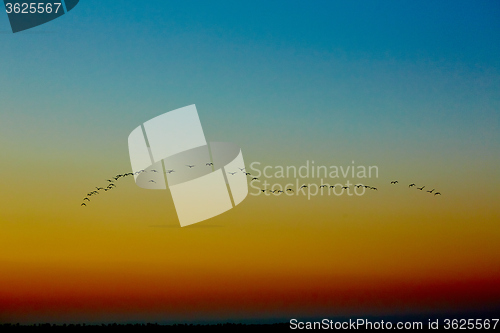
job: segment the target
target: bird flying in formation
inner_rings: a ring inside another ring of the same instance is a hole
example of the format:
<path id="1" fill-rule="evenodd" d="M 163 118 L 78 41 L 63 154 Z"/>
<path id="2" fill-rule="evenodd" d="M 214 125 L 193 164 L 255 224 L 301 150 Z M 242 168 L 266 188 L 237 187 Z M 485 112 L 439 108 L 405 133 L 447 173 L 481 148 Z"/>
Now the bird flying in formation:
<path id="1" fill-rule="evenodd" d="M 95 187 L 96 190 L 92 191 L 87 194 L 87 197 L 82 200 L 86 200 L 90 203 L 90 199 L 88 197 L 90 197 L 94 195 L 98 195 L 100 192 L 98 191 L 104 191 L 106 192 L 116 187 L 115 181 L 117 181 L 121 178 L 132 176 L 145 172 L 147 172 L 145 170 L 141 170 L 134 173 L 131 172 L 127 173 L 118 174 L 111 178 L 106 180 L 106 181 L 110 183 L 105 188 L 103 187 Z M 86 203 L 82 202 L 81 206 L 87 206 Z M 151 170 L 151 172 L 157 172 L 157 170 Z"/>
<path id="2" fill-rule="evenodd" d="M 441 195 L 441 193 L 439 192 L 434 192 L 435 190 L 436 189 L 431 189 L 433 190 L 429 190 L 425 192 L 436 195 Z M 413 183 L 408 186 L 410 187 L 416 187 L 419 191 L 420 190 L 423 191 L 423 190 L 425 187 L 426 186 L 418 187 L 417 188 L 416 185 Z"/>
<path id="3" fill-rule="evenodd" d="M 157 170 L 154 169 L 149 171 L 143 170 L 138 171 L 133 173 L 132 172 L 128 173 L 119 174 L 111 178 L 106 180 L 109 184 L 106 188 L 100 187 L 95 187 L 96 190 L 88 193 L 86 198 L 82 199 L 88 202 L 92 201 L 88 198 L 94 195 L 98 195 L 101 190 L 106 192 L 116 187 L 115 181 L 118 181 L 119 179 L 124 177 L 137 175 L 144 172 L 152 172 L 157 173 Z M 375 187 L 372 187 L 368 185 L 356 184 L 355 187 L 358 188 L 362 187 L 374 190 L 379 190 Z M 417 187 L 415 183 L 408 184 L 409 188 L 415 187 L 419 190 L 423 191 L 426 186 Z M 434 193 L 435 189 L 425 191 L 435 196 L 438 195 L 443 195 L 439 192 L 435 192 Z M 336 185 L 331 185 L 323 184 L 319 186 L 320 188 L 329 187 L 332 189 L 336 187 Z M 245 174 L 250 177 L 251 173 L 245 171 L 245 168 L 237 168 Z M 267 190 L 271 193 L 284 193 L 284 191 L 282 190 Z M 175 172 L 174 169 L 170 169 L 165 171 L 165 172 L 169 174 Z M 208 166 L 212 166 L 215 164 L 211 162 L 208 162 L 204 165 Z M 400 183 L 396 180 L 389 182 L 393 185 Z M 288 192 L 294 192 L 294 190 L 288 187 L 285 191 Z M 304 184 L 298 189 L 307 188 L 309 187 Z M 251 180 L 252 181 L 258 180 L 260 178 L 252 177 Z M 349 186 L 342 186 L 341 189 L 349 189 Z M 238 172 L 227 172 L 231 175 L 234 175 Z M 188 163 L 187 167 L 192 168 L 196 165 L 189 165 Z M 152 183 L 157 183 L 153 179 L 148 181 Z M 80 206 L 87 206 L 84 201 Z M 268 191 L 265 189 L 259 190 L 264 193 L 264 192 Z"/>

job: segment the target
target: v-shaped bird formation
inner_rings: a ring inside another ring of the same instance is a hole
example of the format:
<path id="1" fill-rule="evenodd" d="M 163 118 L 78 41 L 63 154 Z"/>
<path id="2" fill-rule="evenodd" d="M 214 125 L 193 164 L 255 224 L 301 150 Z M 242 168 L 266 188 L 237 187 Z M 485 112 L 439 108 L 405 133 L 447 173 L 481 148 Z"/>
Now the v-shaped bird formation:
<path id="1" fill-rule="evenodd" d="M 90 198 L 103 192 L 107 192 L 115 188 L 116 188 L 116 183 L 119 179 L 134 175 L 134 173 L 122 173 L 124 174 L 119 174 L 106 180 L 109 183 L 104 187 L 95 187 L 95 190 L 88 193 L 81 204 L 81 206 L 87 206 L 87 204 L 91 202 Z M 232 170 L 227 172 L 229 176 L 234 176 L 240 172 L 249 177 L 249 181 L 252 182 L 260 179 L 254 176 L 250 173 L 245 171 L 244 166 L 237 171 Z M 268 192 L 277 195 L 287 192 L 292 193 L 296 191 L 292 188 L 288 188 L 284 190 L 260 189 L 262 193 Z M 333 189 L 338 186 L 343 190 L 350 189 L 350 186 L 331 185 L 322 184 L 318 188 L 328 188 Z M 353 187 L 359 188 L 364 187 L 362 188 L 378 191 L 378 188 L 369 185 L 361 184 L 357 184 Z M 410 188 L 414 187 L 418 190 L 423 191 L 426 186 L 417 187 L 416 183 L 412 183 L 407 186 Z M 160 172 L 157 170 L 152 170 L 148 171 L 144 170 L 136 171 L 135 175 L 148 172 L 153 173 Z M 425 191 L 435 196 L 442 194 L 434 189 Z M 173 169 L 168 169 L 164 172 L 168 174 L 175 172 L 175 170 Z M 389 183 L 395 185 L 399 184 L 399 180 L 394 180 Z M 185 166 L 190 169 L 195 168 L 197 165 L 189 165 L 191 164 Z M 213 166 L 213 163 L 207 162 L 204 166 Z M 298 190 L 309 187 L 306 185 L 302 185 Z M 156 183 L 152 178 L 149 182 Z"/>

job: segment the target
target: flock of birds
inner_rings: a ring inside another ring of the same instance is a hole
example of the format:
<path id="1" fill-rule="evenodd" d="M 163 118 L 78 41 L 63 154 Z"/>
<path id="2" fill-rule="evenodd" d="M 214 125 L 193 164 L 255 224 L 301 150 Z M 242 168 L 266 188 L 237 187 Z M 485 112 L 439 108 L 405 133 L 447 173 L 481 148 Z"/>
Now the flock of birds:
<path id="1" fill-rule="evenodd" d="M 116 186 L 115 182 L 124 177 L 132 176 L 135 174 L 133 173 L 126 173 L 122 174 L 119 174 L 114 177 L 113 178 L 105 180 L 110 183 L 107 186 L 103 187 L 95 187 L 95 190 L 91 191 L 87 195 L 83 200 L 81 206 L 87 206 L 87 205 L 91 200 L 90 198 L 96 195 L 99 195 L 101 190 L 102 191 L 106 192 L 115 188 Z M 139 171 L 141 172 L 136 172 L 136 174 L 142 172 L 144 172 L 144 170 Z M 87 203 L 84 202 L 87 201 Z"/>
<path id="2" fill-rule="evenodd" d="M 356 185 L 353 185 L 358 188 L 362 187 L 374 190 L 379 190 L 375 187 L 372 187 L 368 185 L 365 185 L 360 184 Z M 261 189 L 261 192 L 265 192 L 267 191 L 271 193 L 283 193 L 284 191 L 282 190 L 277 190 Z M 320 188 L 332 188 L 332 189 L 336 187 L 336 185 L 321 185 Z M 294 192 L 294 190 L 290 188 L 287 188 L 285 191 L 290 192 Z M 298 189 L 300 190 L 303 188 L 308 188 L 308 186 L 307 185 L 303 185 Z M 348 189 L 351 187 L 347 186 L 343 186 L 340 188 L 344 189 Z"/>
<path id="3" fill-rule="evenodd" d="M 106 192 L 115 188 L 116 188 L 116 182 L 121 178 L 137 175 L 147 172 L 157 173 L 159 171 L 155 169 L 149 171 L 143 170 L 138 171 L 134 173 L 127 173 L 119 174 L 106 180 L 109 184 L 104 187 L 95 187 L 95 190 L 88 193 L 81 204 L 84 208 L 91 200 L 90 198 L 96 195 L 99 195 L 101 190 L 102 191 Z M 166 170 L 168 174 L 175 172 L 176 171 L 172 169 Z M 213 163 L 210 162 L 205 164 L 207 166 L 213 166 Z M 196 166 L 194 165 L 186 165 L 190 169 Z M 149 182 L 155 183 L 157 182 L 151 179 Z"/>
<path id="4" fill-rule="evenodd" d="M 105 187 L 95 187 L 96 190 L 89 192 L 81 204 L 81 206 L 86 206 L 91 200 L 90 198 L 96 195 L 99 195 L 101 190 L 102 191 L 106 192 L 116 188 L 115 182 L 122 178 L 136 175 L 147 172 L 149 172 L 145 170 L 141 170 L 134 173 L 129 173 L 119 174 L 106 180 L 109 184 Z M 260 191 L 264 193 L 267 191 L 274 194 L 279 193 L 290 192 L 294 192 L 293 188 L 288 188 L 284 190 L 279 190 L 261 189 Z M 245 171 L 245 168 L 237 168 L 247 176 L 250 176 L 250 181 L 260 180 L 258 177 L 253 177 L 250 173 Z M 378 188 L 367 185 L 361 184 L 357 184 L 353 187 L 359 188 L 364 187 L 365 189 L 378 190 Z M 415 183 L 408 184 L 409 188 L 414 187 L 422 192 L 426 186 L 417 187 Z M 434 196 L 442 194 L 439 192 L 435 192 L 436 189 L 428 190 L 426 192 L 434 195 Z M 322 188 L 334 188 L 338 185 L 324 185 L 324 184 L 319 187 Z M 395 180 L 390 182 L 392 186 L 399 183 L 399 181 Z M 168 174 L 175 172 L 172 168 L 165 171 Z M 228 172 L 228 174 L 234 176 L 239 172 L 237 171 L 233 172 Z M 350 189 L 350 186 L 341 186 L 342 190 Z M 213 163 L 209 162 L 204 165 L 207 166 L 213 166 Z M 190 169 L 195 167 L 195 165 L 185 165 Z M 308 188 L 308 185 L 303 185 L 298 189 Z M 154 169 L 149 171 L 150 172 L 157 173 L 157 170 Z M 156 183 L 152 178 L 149 182 Z"/>
<path id="5" fill-rule="evenodd" d="M 424 191 L 422 190 L 426 187 L 424 186 L 420 187 L 420 188 L 415 186 L 417 185 L 413 183 L 411 184 L 409 184 L 409 188 L 414 187 L 415 187 L 419 190 Z M 435 195 L 441 195 L 441 193 L 439 192 L 433 192 L 436 190 L 434 189 L 430 190 L 425 191 L 427 192 Z M 391 181 L 391 184 L 395 184 L 399 183 L 397 181 L 393 181 L 392 183 Z"/>
<path id="6" fill-rule="evenodd" d="M 260 191 L 264 193 L 267 191 L 271 193 L 284 193 L 285 191 L 290 192 L 294 192 L 293 188 L 288 188 L 285 190 L 279 190 L 261 189 Z M 364 187 L 365 189 L 378 190 L 378 188 L 368 185 L 361 184 L 357 184 L 353 187 L 359 188 Z M 412 183 L 413 184 L 409 184 L 409 188 L 414 187 L 421 191 L 426 187 L 424 186 L 420 187 L 416 187 L 416 184 Z M 324 185 L 324 184 L 319 187 L 322 188 L 329 188 L 333 189 L 338 185 Z M 427 192 L 436 195 L 441 195 L 441 192 L 433 192 L 436 190 L 434 189 L 426 191 Z M 239 168 L 243 173 L 248 176 L 252 176 L 251 174 L 245 171 L 244 172 L 245 168 Z M 399 181 L 395 180 L 390 182 L 393 186 L 399 183 Z M 350 189 L 350 186 L 341 186 L 342 190 Z M 300 190 L 303 188 L 308 188 L 308 185 L 303 185 L 298 189 Z M 251 177 L 251 181 L 257 180 L 260 178 L 255 177 Z M 232 175 L 234 175 L 238 172 L 227 172 Z"/>
<path id="7" fill-rule="evenodd" d="M 367 185 L 359 184 L 355 184 L 354 187 L 359 188 L 364 187 L 365 189 L 378 190 L 378 188 Z M 279 190 L 261 189 L 263 193 L 267 191 L 271 193 L 281 193 L 285 192 L 282 190 Z M 441 195 L 441 193 L 439 192 L 433 192 L 436 190 L 434 189 L 426 191 L 427 192 L 436 195 Z M 337 186 L 335 185 L 321 185 L 320 188 L 328 187 L 333 189 Z M 341 187 L 344 191 L 346 189 L 350 189 L 350 186 L 341 186 L 340 189 Z M 397 180 L 395 181 L 391 181 L 391 184 L 395 185 L 399 183 Z M 292 188 L 287 188 L 285 191 L 292 192 L 294 192 Z M 308 186 L 304 185 L 303 185 L 298 189 L 300 190 L 303 188 L 308 188 Z M 409 185 L 409 188 L 417 186 L 414 183 L 413 183 Z M 426 186 L 421 186 L 423 187 L 418 188 L 418 186 L 417 189 L 422 191 L 425 187 Z M 258 178 L 254 178 L 252 180 L 256 179 Z"/>

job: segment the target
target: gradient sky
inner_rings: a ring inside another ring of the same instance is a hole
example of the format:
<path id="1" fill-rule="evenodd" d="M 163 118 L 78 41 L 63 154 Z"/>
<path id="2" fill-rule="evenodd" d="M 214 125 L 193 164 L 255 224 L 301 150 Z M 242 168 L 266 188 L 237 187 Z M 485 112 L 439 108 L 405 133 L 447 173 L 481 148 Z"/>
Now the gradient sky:
<path id="1" fill-rule="evenodd" d="M 246 320 L 262 321 L 325 316 L 414 313 L 493 309 L 500 307 L 500 212 L 499 203 L 500 127 L 500 3 L 496 1 L 216 1 L 109 1 L 83 0 L 70 13 L 44 25 L 12 35 L 6 13 L 0 16 L 0 169 L 3 174 L 0 201 L 0 322 L 162 322 Z M 241 146 L 247 167 L 256 160 L 264 165 L 300 166 L 313 159 L 316 165 L 377 165 L 380 177 L 368 180 L 379 189 L 360 197 L 277 197 L 251 196 L 231 211 L 189 228 L 180 228 L 169 192 L 140 190 L 131 179 L 120 180 L 116 190 L 97 197 L 87 208 L 79 207 L 84 195 L 116 174 L 131 171 L 126 137 L 140 124 L 162 113 L 195 103 L 208 141 L 231 141 Z M 442 192 L 441 197 L 407 188 L 412 183 Z"/>

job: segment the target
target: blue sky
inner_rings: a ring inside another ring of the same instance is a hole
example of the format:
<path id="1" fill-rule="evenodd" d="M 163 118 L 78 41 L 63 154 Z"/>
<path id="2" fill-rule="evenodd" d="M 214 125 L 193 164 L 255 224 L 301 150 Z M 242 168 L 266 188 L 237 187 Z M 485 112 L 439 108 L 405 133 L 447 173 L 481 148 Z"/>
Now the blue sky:
<path id="1" fill-rule="evenodd" d="M 298 149 L 303 153 L 326 150 L 325 142 L 341 142 L 336 150 L 372 152 L 371 159 L 383 149 L 404 151 L 409 149 L 424 150 L 431 145 L 438 151 L 498 151 L 500 28 L 498 1 L 466 1 L 418 2 L 408 1 L 346 2 L 323 1 L 305 2 L 282 1 L 222 2 L 190 1 L 179 3 L 160 1 L 122 1 L 118 2 L 82 1 L 76 9 L 58 20 L 18 34 L 10 34 L 6 14 L 0 21 L 4 60 L 0 65 L 3 79 L 0 83 L 0 97 L 8 111 L 5 115 L 6 132 L 20 124 L 54 130 L 53 122 L 62 122 L 47 145 L 100 147 L 104 136 L 115 148 L 124 145 L 116 138 L 125 135 L 138 124 L 166 111 L 196 103 L 209 140 L 229 140 L 239 136 L 243 142 L 252 142 L 256 155 L 273 155 L 276 149 L 292 154 Z M 57 140 L 61 136 L 70 136 L 78 142 Z M 273 150 L 260 149 L 271 141 Z M 49 130 L 43 130 L 42 137 L 50 136 Z"/>

